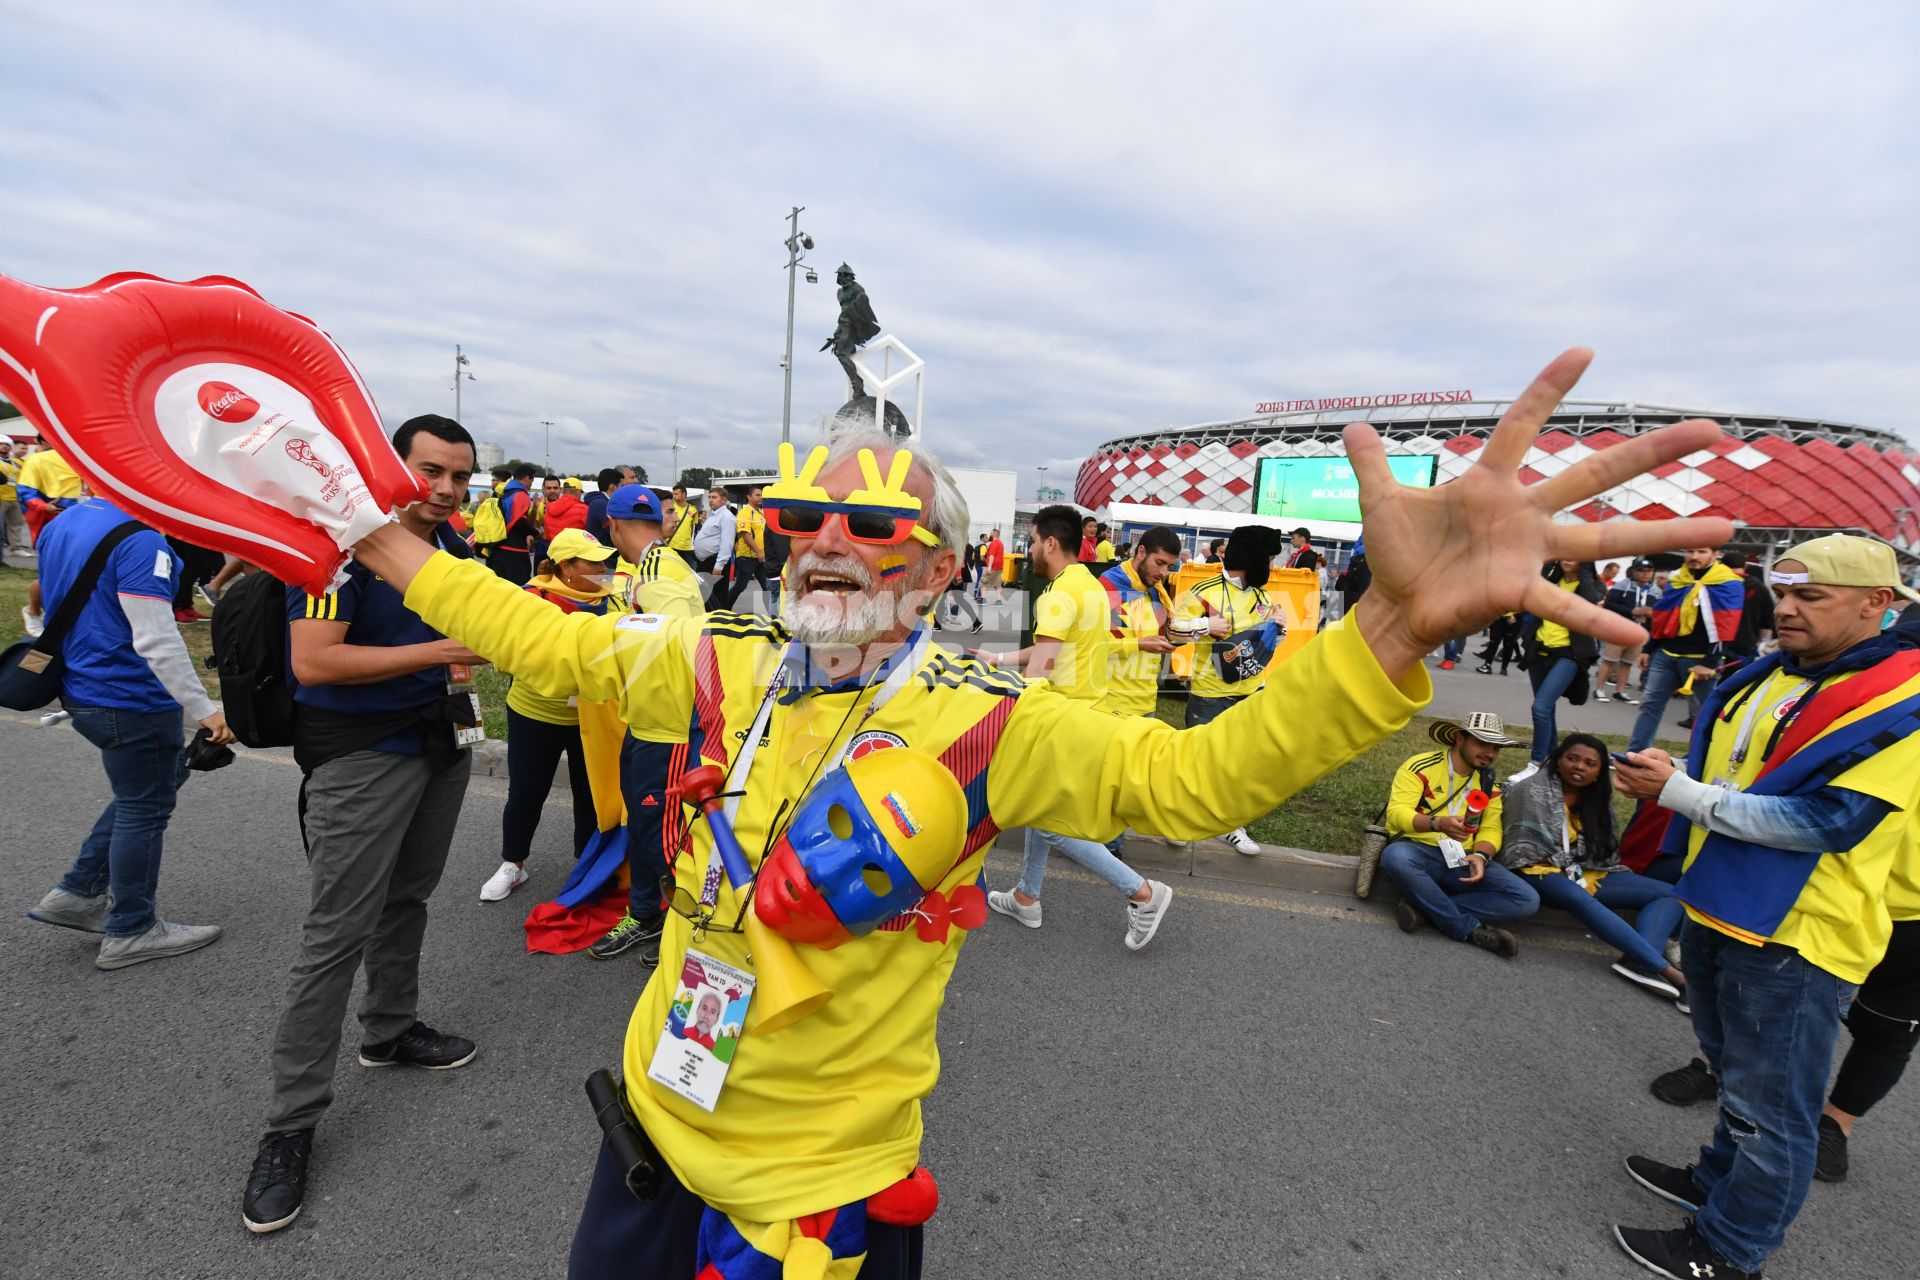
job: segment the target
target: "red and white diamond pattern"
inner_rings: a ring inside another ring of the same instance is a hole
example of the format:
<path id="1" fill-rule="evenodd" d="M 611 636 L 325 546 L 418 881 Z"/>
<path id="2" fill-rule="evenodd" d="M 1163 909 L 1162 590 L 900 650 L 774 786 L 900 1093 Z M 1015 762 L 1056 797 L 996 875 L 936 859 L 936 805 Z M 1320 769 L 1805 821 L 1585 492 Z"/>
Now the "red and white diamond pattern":
<path id="1" fill-rule="evenodd" d="M 1859 443 L 1843 446 L 1822 438 L 1799 444 L 1780 436 L 1756 435 L 1744 440 L 1731 438 L 1639 477 L 1568 513 L 1573 518 L 1592 522 L 1625 516 L 1646 519 L 1715 514 L 1762 527 L 1862 527 L 1902 546 L 1920 546 L 1920 458 Z M 1090 456 L 1080 467 L 1075 498 L 1081 506 L 1097 510 L 1119 501 L 1236 512 L 1249 511 L 1258 457 L 1317 457 L 1343 451 L 1336 440 L 1307 439 L 1169 444 L 1118 449 Z M 1529 482 L 1550 476 L 1627 437 L 1607 428 L 1576 437 L 1566 431 L 1548 431 L 1529 449 L 1520 475 Z M 1437 483 L 1453 479 L 1473 464 L 1486 442 L 1484 434 L 1401 435 L 1388 430 L 1390 452 L 1438 455 Z"/>

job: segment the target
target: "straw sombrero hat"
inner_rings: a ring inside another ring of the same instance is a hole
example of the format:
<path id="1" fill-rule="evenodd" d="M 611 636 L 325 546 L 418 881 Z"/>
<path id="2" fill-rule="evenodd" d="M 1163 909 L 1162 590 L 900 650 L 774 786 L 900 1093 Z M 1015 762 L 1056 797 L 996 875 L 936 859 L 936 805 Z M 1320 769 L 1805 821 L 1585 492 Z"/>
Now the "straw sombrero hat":
<path id="1" fill-rule="evenodd" d="M 1460 733 L 1464 733 L 1484 743 L 1498 747 L 1523 746 L 1522 741 L 1506 735 L 1501 717 L 1491 712 L 1472 712 L 1462 721 L 1440 720 L 1430 726 L 1429 733 L 1434 740 L 1444 746 L 1451 747 Z"/>

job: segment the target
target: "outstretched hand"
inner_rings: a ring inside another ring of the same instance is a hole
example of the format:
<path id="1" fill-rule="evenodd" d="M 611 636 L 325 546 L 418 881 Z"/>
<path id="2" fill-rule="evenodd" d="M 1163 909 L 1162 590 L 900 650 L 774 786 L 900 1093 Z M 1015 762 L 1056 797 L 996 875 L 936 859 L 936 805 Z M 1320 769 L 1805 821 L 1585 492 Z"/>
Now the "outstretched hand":
<path id="1" fill-rule="evenodd" d="M 1473 467 L 1451 482 L 1425 490 L 1401 485 L 1393 477 L 1379 433 L 1367 423 L 1348 424 L 1343 435 L 1358 480 L 1371 585 L 1356 607 L 1362 632 L 1390 678 L 1401 679 L 1428 652 L 1450 638 L 1473 634 L 1505 612 L 1526 611 L 1610 643 L 1634 644 L 1647 638 L 1644 629 L 1546 581 L 1540 570 L 1550 559 L 1593 560 L 1723 543 L 1733 535 L 1730 521 L 1714 518 L 1557 524 L 1553 517 L 1657 466 L 1711 446 L 1721 438 L 1719 426 L 1702 418 L 1674 424 L 1599 451 L 1548 479 L 1528 486 L 1516 473 L 1541 427 L 1593 359 L 1591 350 L 1576 347 L 1556 358 L 1508 408 Z"/>

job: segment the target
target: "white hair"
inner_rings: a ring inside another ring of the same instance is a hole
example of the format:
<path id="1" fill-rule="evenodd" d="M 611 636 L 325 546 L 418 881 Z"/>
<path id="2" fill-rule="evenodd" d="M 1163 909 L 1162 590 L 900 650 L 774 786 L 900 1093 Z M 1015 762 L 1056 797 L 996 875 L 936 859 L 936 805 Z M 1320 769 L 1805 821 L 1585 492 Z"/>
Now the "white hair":
<path id="1" fill-rule="evenodd" d="M 933 500 L 919 522 L 939 538 L 943 547 L 958 552 L 965 548 L 970 525 L 970 511 L 955 479 L 934 454 L 926 451 L 909 439 L 897 438 L 875 427 L 869 418 L 863 423 L 856 418 L 848 425 L 830 428 L 826 441 L 830 451 L 825 470 L 845 459 L 855 457 L 862 448 L 874 450 L 877 456 L 883 451 L 906 449 L 911 452 L 915 469 L 924 470 L 932 481 Z M 841 424 L 849 424 L 849 416 L 837 420 Z"/>

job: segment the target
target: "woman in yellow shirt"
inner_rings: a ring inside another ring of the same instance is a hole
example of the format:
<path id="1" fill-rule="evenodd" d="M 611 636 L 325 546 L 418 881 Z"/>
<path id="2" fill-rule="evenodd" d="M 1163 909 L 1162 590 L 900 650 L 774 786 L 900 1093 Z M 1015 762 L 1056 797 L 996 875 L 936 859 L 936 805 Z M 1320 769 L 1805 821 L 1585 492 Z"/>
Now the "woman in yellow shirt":
<path id="1" fill-rule="evenodd" d="M 1599 656 L 1598 644 L 1587 635 L 1570 633 L 1567 627 L 1531 615 L 1526 622 L 1523 638 L 1523 664 L 1528 673 L 1534 695 L 1531 712 L 1533 734 L 1529 759 L 1536 765 L 1546 761 L 1557 737 L 1556 704 L 1565 695 L 1572 705 L 1584 705 L 1589 688 L 1589 670 Z M 1542 574 L 1550 583 L 1597 605 L 1605 596 L 1592 563 L 1566 560 L 1547 563 Z"/>

